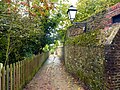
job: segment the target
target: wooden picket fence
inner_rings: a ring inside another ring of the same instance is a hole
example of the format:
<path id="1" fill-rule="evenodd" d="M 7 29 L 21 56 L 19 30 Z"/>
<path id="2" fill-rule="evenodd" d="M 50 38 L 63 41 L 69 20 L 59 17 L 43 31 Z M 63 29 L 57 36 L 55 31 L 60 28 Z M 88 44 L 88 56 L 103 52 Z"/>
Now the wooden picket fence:
<path id="1" fill-rule="evenodd" d="M 0 73 L 0 90 L 22 90 L 22 89 L 33 77 L 39 69 L 44 62 L 48 57 L 48 53 L 42 53 L 44 54 L 40 54 L 34 57 L 30 60 L 26 60 L 20 61 L 16 63 L 11 64 L 3 67 Z"/>

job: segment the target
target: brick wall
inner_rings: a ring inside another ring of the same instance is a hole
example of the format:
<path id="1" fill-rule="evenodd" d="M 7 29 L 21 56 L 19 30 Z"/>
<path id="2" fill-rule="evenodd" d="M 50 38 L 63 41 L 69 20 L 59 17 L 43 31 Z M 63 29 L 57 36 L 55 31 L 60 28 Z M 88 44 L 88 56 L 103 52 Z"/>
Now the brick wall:
<path id="1" fill-rule="evenodd" d="M 103 53 L 104 49 L 102 48 L 97 46 L 91 47 L 82 46 L 78 45 L 66 45 L 65 48 L 65 62 L 66 70 L 81 81 L 81 82 L 85 82 L 83 83 L 90 89 L 84 89 L 87 90 L 104 90 L 104 85 L 103 76 L 102 78 L 103 74 L 104 67 L 103 63 L 104 59 L 104 51 Z"/>
<path id="2" fill-rule="evenodd" d="M 67 33 L 68 38 L 69 37 L 72 37 L 78 35 L 79 35 L 84 32 L 83 29 L 83 28 L 85 25 L 85 23 L 74 23 L 74 25 L 70 27 Z"/>
<path id="3" fill-rule="evenodd" d="M 117 4 L 107 9 L 107 13 L 106 13 L 105 17 L 107 20 L 105 24 L 107 25 L 105 26 L 109 26 L 108 27 L 112 25 L 112 17 L 113 17 L 120 14 L 120 3 L 117 3 Z"/>
<path id="4" fill-rule="evenodd" d="M 120 14 L 120 3 L 118 3 L 113 6 L 101 12 L 100 12 L 97 14 L 91 17 L 87 20 L 88 24 L 87 26 L 88 30 L 94 30 L 101 29 L 105 29 L 111 27 L 113 25 L 112 18 L 112 17 L 116 16 Z M 89 22 L 90 21 L 92 22 Z"/>
<path id="5" fill-rule="evenodd" d="M 105 79 L 107 83 L 108 90 L 120 90 L 120 29 L 117 34 L 113 40 L 113 41 L 110 45 L 106 45 L 105 48 Z"/>

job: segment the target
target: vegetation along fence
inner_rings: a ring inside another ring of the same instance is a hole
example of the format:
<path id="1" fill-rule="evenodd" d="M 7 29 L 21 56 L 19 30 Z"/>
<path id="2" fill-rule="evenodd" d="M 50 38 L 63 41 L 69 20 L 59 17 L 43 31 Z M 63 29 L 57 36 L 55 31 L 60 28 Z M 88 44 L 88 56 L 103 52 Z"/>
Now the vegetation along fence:
<path id="1" fill-rule="evenodd" d="M 26 84 L 32 79 L 35 74 L 39 69 L 44 62 L 48 57 L 48 53 L 42 53 L 44 54 L 40 54 L 34 57 L 30 60 L 28 59 L 21 61 L 20 61 L 16 63 L 11 64 L 3 67 L 0 73 L 0 90 L 21 90 L 25 84 Z"/>

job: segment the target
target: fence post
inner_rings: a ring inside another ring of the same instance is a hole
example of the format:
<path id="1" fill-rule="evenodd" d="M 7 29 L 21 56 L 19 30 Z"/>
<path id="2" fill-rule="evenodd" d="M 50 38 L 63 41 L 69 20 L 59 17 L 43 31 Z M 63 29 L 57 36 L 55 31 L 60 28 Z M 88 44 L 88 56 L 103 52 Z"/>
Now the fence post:
<path id="1" fill-rule="evenodd" d="M 31 72 L 32 67 L 31 66 L 31 61 L 30 59 L 29 65 L 29 69 L 30 77 L 30 81 L 32 79 Z"/>
<path id="2" fill-rule="evenodd" d="M 32 78 L 34 75 L 34 68 L 33 59 L 33 57 L 31 61 L 32 71 Z"/>
<path id="3" fill-rule="evenodd" d="M 22 61 L 20 61 L 20 89 L 22 89 Z"/>
<path id="4" fill-rule="evenodd" d="M 1 86 L 2 85 L 1 80 L 2 75 L 1 71 L 1 67 L 0 70 L 0 90 L 2 89 Z"/>
<path id="5" fill-rule="evenodd" d="M 18 81 L 19 83 L 18 78 L 18 61 L 16 64 L 16 71 L 15 69 L 16 75 L 16 90 L 18 90 Z"/>
<path id="6" fill-rule="evenodd" d="M 28 82 L 30 79 L 30 60 L 27 60 L 28 70 Z"/>
<path id="7" fill-rule="evenodd" d="M 12 63 L 11 65 L 10 63 L 10 90 L 13 90 L 13 76 L 12 78 L 13 74 Z"/>
<path id="8" fill-rule="evenodd" d="M 2 84 L 1 82 L 2 86 L 1 84 L 2 90 L 5 90 L 5 71 L 6 73 L 5 68 L 4 66 L 2 69 Z"/>
<path id="9" fill-rule="evenodd" d="M 24 79 L 26 85 L 27 79 L 27 60 L 25 60 L 24 63 Z"/>
<path id="10" fill-rule="evenodd" d="M 4 64 L 0 63 L 0 90 L 3 89 L 1 87 L 2 83 L 1 80 L 2 74 L 1 70 L 2 72 L 3 65 Z"/>
<path id="11" fill-rule="evenodd" d="M 23 86 L 25 83 L 25 59 L 23 62 Z"/>
<path id="12" fill-rule="evenodd" d="M 9 90 L 9 65 L 7 65 L 6 70 L 6 89 Z"/>
<path id="13" fill-rule="evenodd" d="M 13 90 L 16 90 L 16 84 L 15 82 L 16 78 L 15 73 L 16 69 L 15 71 L 16 66 L 15 68 L 15 63 L 13 63 L 13 88 L 14 86 Z"/>
<path id="14" fill-rule="evenodd" d="M 20 60 L 18 63 L 18 90 L 20 89 Z"/>

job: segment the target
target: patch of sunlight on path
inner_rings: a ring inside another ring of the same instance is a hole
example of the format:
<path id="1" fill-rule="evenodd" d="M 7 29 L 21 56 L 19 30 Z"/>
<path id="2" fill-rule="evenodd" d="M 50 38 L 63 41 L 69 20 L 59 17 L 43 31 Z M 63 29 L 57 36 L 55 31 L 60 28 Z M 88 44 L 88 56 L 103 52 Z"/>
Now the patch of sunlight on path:
<path id="1" fill-rule="evenodd" d="M 65 68 L 61 62 L 58 56 L 56 55 L 50 55 L 48 59 L 43 66 L 33 78 L 30 82 L 31 83 L 27 84 L 23 90 L 85 90 L 76 83 L 75 82 L 71 76 L 70 77 L 66 71 L 65 73 Z"/>

